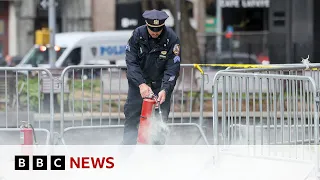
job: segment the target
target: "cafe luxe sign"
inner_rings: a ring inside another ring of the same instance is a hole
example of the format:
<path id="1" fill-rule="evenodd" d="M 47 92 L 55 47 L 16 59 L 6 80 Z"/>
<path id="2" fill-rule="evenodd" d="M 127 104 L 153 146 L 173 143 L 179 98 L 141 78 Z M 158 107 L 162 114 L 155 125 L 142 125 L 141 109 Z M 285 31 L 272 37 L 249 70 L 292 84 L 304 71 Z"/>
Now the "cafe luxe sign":
<path id="1" fill-rule="evenodd" d="M 226 8 L 268 8 L 270 4 L 270 0 L 220 0 L 221 7 Z"/>

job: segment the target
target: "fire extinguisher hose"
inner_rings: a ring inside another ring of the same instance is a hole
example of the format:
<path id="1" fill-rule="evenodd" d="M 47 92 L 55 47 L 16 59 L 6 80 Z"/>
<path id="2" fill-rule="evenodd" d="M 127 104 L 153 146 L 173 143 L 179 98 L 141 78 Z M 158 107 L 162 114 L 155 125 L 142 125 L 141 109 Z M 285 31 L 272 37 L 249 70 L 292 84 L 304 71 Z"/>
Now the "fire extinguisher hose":
<path id="1" fill-rule="evenodd" d="M 33 133 L 34 140 L 36 145 L 37 145 L 37 142 L 34 128 L 31 124 L 29 124 L 32 129 Z"/>
<path id="2" fill-rule="evenodd" d="M 157 107 L 158 109 L 161 122 L 163 122 L 162 112 L 160 107 L 160 103 L 161 102 L 157 101 L 157 105 L 158 103 Z"/>
<path id="3" fill-rule="evenodd" d="M 161 122 L 163 122 L 162 112 L 160 106 L 160 101 L 158 101 L 158 97 L 154 94 L 153 93 L 151 94 L 153 99 L 156 101 L 157 105 L 157 107 L 159 114 Z"/>

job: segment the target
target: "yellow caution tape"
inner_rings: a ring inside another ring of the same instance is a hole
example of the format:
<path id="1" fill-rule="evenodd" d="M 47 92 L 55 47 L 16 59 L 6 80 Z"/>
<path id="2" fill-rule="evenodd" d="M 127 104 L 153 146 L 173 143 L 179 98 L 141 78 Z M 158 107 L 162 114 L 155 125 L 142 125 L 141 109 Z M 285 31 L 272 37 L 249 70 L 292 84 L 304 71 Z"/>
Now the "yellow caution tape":
<path id="1" fill-rule="evenodd" d="M 204 74 L 204 72 L 200 66 L 199 64 L 194 64 L 194 67 L 199 70 L 200 73 L 203 74 Z"/>
<path id="2" fill-rule="evenodd" d="M 245 68 L 269 68 L 280 67 L 282 66 L 268 65 L 263 65 L 247 64 L 194 64 L 194 68 L 198 69 L 202 75 L 203 73 L 204 75 L 204 72 L 201 67 L 201 66 L 206 67 L 228 67 Z"/>
<path id="3" fill-rule="evenodd" d="M 204 74 L 204 72 L 202 68 L 201 67 L 201 66 L 206 67 L 225 67 L 242 68 L 268 68 L 285 67 L 287 66 L 268 65 L 264 65 L 248 64 L 194 64 L 194 68 L 195 68 L 202 74 Z M 310 68 L 307 70 L 312 70 L 312 71 L 320 69 L 318 68 Z"/>

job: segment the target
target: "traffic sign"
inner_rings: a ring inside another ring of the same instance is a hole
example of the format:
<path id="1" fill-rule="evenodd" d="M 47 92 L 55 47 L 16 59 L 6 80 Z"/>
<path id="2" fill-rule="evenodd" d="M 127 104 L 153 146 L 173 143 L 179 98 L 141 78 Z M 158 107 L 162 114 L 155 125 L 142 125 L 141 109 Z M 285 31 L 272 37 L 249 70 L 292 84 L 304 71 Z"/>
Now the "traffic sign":
<path id="1" fill-rule="evenodd" d="M 43 10 L 47 10 L 49 6 L 49 0 L 40 0 L 40 3 L 39 3 L 41 7 Z M 58 7 L 59 3 L 57 2 L 55 2 L 55 6 Z"/>
<path id="2" fill-rule="evenodd" d="M 40 5 L 43 9 L 47 9 L 48 5 L 48 1 L 46 0 L 42 0 L 40 1 Z"/>

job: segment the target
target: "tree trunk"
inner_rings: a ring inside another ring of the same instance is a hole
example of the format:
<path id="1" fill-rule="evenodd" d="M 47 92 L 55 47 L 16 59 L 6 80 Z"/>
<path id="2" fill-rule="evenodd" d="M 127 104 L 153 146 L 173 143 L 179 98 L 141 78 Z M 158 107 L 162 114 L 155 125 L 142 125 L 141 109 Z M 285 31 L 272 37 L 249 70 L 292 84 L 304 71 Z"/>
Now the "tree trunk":
<path id="1" fill-rule="evenodd" d="M 182 63 L 185 64 L 200 63 L 200 54 L 198 46 L 198 43 L 196 35 L 196 30 L 193 29 L 190 23 L 188 16 L 188 12 L 187 1 L 183 0 L 180 0 L 181 6 L 181 25 L 180 23 L 181 29 L 181 35 L 180 39 L 181 41 Z M 175 0 L 153 0 L 151 4 L 149 0 L 142 0 L 142 7 L 143 11 L 153 9 L 159 9 L 158 3 L 156 2 L 162 2 L 166 5 L 173 15 L 174 17 L 176 13 L 175 4 Z"/>
<path id="2" fill-rule="evenodd" d="M 198 45 L 198 41 L 196 35 L 196 30 L 193 29 L 190 23 L 190 21 L 188 17 L 188 12 L 187 1 L 183 0 L 180 0 L 181 6 L 180 4 L 181 16 L 180 27 L 181 31 L 180 35 L 181 35 L 180 39 L 181 43 L 181 63 L 184 64 L 191 64 L 200 63 L 200 53 Z M 181 68 L 180 75 L 180 77 L 178 81 L 175 89 L 179 91 L 183 89 L 185 91 L 189 91 L 191 90 L 195 91 L 199 90 L 198 82 L 196 78 L 195 74 L 198 70 L 191 70 L 194 68 Z M 175 5 L 175 0 L 163 0 L 167 5 L 169 9 L 175 17 L 176 12 Z"/>
<path id="3" fill-rule="evenodd" d="M 149 6 L 149 2 L 148 4 L 149 0 L 141 0 L 141 3 L 142 11 L 148 10 L 150 7 Z"/>
<path id="4" fill-rule="evenodd" d="M 196 34 L 196 30 L 193 29 L 190 23 L 188 16 L 188 12 L 187 5 L 185 0 L 181 0 L 181 33 L 182 59 L 185 64 L 200 63 L 200 56 Z"/>
<path id="5" fill-rule="evenodd" d="M 200 63 L 200 53 L 198 45 L 198 41 L 196 35 L 196 30 L 192 28 L 188 16 L 188 12 L 187 1 L 183 0 L 180 0 L 181 17 L 180 26 L 181 31 L 180 35 L 181 35 L 180 39 L 181 43 L 181 64 L 191 64 Z M 184 68 L 186 69 L 181 68 L 180 77 L 177 83 L 176 90 L 182 90 L 182 75 L 184 75 L 183 87 L 187 91 L 191 89 L 196 90 L 197 86 L 198 87 L 195 75 L 196 70 L 192 72 L 192 68 Z M 153 0 L 153 2 L 163 2 L 174 16 L 176 15 L 175 0 Z M 142 0 L 142 9 L 143 11 L 147 10 L 156 9 L 160 10 L 156 3 L 147 3 L 151 0 Z M 193 85 L 191 88 L 191 83 L 193 80 Z"/>
<path id="6" fill-rule="evenodd" d="M 181 29 L 181 38 L 180 36 L 181 44 L 182 60 L 184 65 L 185 64 L 200 63 L 200 54 L 198 46 L 198 43 L 196 35 L 196 30 L 193 29 L 190 23 L 188 16 L 188 12 L 187 1 L 183 0 L 180 0 L 181 6 L 181 25 L 180 23 Z M 150 2 L 149 4 L 150 0 L 142 0 L 142 7 L 143 11 L 153 9 L 159 9 L 158 3 L 156 2 L 162 2 L 166 5 L 173 15 L 174 17 L 176 13 L 175 4 L 175 0 L 153 0 L 151 4 Z"/>
<path id="7" fill-rule="evenodd" d="M 148 10 L 157 9 L 159 8 L 158 3 L 159 2 L 161 1 L 157 0 L 151 0 L 153 1 L 147 0 L 141 0 L 142 11 Z"/>

